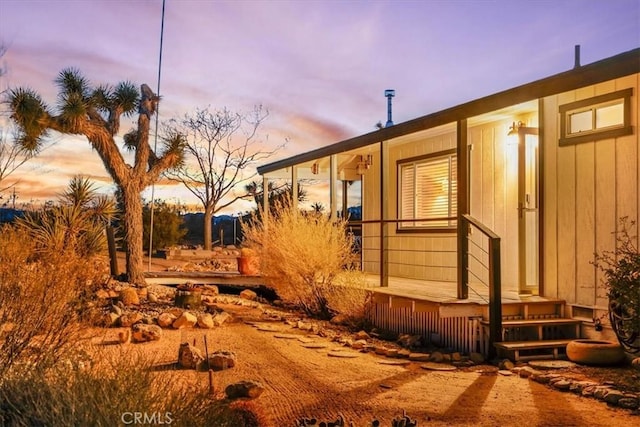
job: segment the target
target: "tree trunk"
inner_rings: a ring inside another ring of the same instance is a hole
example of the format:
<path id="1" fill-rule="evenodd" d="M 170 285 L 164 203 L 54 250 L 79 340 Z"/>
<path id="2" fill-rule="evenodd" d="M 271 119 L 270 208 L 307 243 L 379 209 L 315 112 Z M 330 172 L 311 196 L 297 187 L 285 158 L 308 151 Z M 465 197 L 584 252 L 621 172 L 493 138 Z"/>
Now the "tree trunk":
<path id="1" fill-rule="evenodd" d="M 204 218 L 203 217 L 204 249 L 207 250 L 212 250 L 212 227 L 213 209 L 209 207 L 205 207 Z"/>
<path id="2" fill-rule="evenodd" d="M 139 191 L 135 188 L 121 186 L 124 205 L 124 211 L 123 219 L 127 245 L 126 250 L 126 266 L 127 282 L 141 286 L 147 286 L 144 279 L 143 256 L 143 227 L 142 202 Z"/>

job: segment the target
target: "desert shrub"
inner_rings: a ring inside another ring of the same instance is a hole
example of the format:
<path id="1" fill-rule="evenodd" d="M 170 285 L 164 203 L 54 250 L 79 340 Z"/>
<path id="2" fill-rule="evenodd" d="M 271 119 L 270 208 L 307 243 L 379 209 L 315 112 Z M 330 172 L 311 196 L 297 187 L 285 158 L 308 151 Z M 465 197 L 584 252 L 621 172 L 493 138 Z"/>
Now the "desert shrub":
<path id="1" fill-rule="evenodd" d="M 115 203 L 107 197 L 98 194 L 92 183 L 88 179 L 78 175 L 70 181 L 66 190 L 60 195 L 58 204 L 38 211 L 28 212 L 23 218 L 19 218 L 16 222 L 18 226 L 30 234 L 36 245 L 35 249 L 39 252 L 46 254 L 72 251 L 79 256 L 91 256 L 104 251 L 107 242 L 105 228 L 116 212 Z"/>
<path id="2" fill-rule="evenodd" d="M 620 343 L 628 351 L 634 353 L 640 353 L 640 251 L 637 245 L 637 236 L 632 234 L 636 227 L 636 222 L 622 216 L 619 221 L 618 231 L 614 233 L 616 240 L 616 246 L 614 251 L 605 251 L 595 254 L 595 264 L 604 274 L 604 280 L 609 300 L 609 319 Z"/>
<path id="3" fill-rule="evenodd" d="M 309 315 L 327 319 L 339 313 L 350 315 L 359 315 L 364 306 L 364 277 L 361 272 L 353 270 L 355 256 L 352 250 L 352 237 L 347 233 L 346 220 L 333 220 L 324 215 L 299 212 L 292 208 L 290 203 L 277 203 L 277 207 L 264 223 L 259 219 L 252 220 L 245 228 L 245 245 L 253 248 L 259 253 L 261 273 L 269 286 L 273 288 L 284 301 L 296 305 Z"/>
<path id="4" fill-rule="evenodd" d="M 71 252 L 50 253 L 46 256 L 33 256 L 37 244 L 27 230 L 16 226 L 4 225 L 0 231 L 0 378 L 17 364 L 32 366 L 54 363 L 78 338 L 78 320 L 86 308 L 92 288 L 105 279 L 103 265 L 97 265 L 90 259 L 81 259 Z"/>
<path id="5" fill-rule="evenodd" d="M 161 200 L 156 200 L 154 204 L 154 210 L 153 217 L 154 227 L 152 239 L 152 247 L 155 249 L 167 248 L 179 244 L 187 233 L 184 223 L 183 217 L 179 214 L 179 207 L 170 205 Z M 143 211 L 143 246 L 145 250 L 149 250 L 149 236 L 151 213 L 151 202 L 144 204 Z"/>
<path id="6" fill-rule="evenodd" d="M 156 371 L 152 361 L 132 352 L 119 352 L 106 355 L 99 365 L 83 369 L 68 363 L 60 363 L 42 371 L 32 371 L 29 375 L 11 376 L 0 384 L 0 425 L 15 426 L 109 426 L 133 424 L 137 412 L 142 421 L 135 424 L 168 424 L 175 426 L 253 427 L 261 425 L 261 415 L 248 404 L 230 404 L 226 401 L 212 400 L 207 394 L 207 388 L 196 388 L 197 381 L 175 381 L 175 371 Z"/>

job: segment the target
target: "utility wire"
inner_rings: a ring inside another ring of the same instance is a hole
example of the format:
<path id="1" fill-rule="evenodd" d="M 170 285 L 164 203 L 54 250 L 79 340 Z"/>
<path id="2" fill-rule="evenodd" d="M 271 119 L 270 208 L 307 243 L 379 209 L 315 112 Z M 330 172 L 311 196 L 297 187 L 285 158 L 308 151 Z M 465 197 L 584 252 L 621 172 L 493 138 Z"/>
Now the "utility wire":
<path id="1" fill-rule="evenodd" d="M 151 196 L 150 224 L 149 231 L 149 240 L 148 263 L 148 271 L 151 271 L 151 260 L 153 247 L 152 244 L 154 225 L 155 183 L 152 183 Z M 159 98 L 160 96 L 160 87 L 162 63 L 163 41 L 165 9 L 165 0 L 163 0 L 162 5 L 161 25 L 160 36 L 159 63 L 158 64 L 157 89 L 156 93 Z M 154 148 L 154 154 L 157 154 L 158 126 L 159 128 L 159 109 L 160 103 L 159 101 L 156 108 L 155 125 Z"/>

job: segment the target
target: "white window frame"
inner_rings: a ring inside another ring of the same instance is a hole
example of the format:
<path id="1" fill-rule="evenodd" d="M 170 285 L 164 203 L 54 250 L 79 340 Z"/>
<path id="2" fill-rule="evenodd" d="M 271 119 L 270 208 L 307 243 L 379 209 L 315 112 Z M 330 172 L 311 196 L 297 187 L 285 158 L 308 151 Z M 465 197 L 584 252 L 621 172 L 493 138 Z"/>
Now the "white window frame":
<path id="1" fill-rule="evenodd" d="M 436 220 L 440 218 L 448 218 L 455 217 L 457 212 L 457 151 L 453 149 L 414 158 L 399 160 L 397 164 L 397 217 L 401 220 L 431 219 L 435 221 L 398 221 L 397 232 L 408 232 L 443 231 L 450 232 L 456 230 L 456 220 L 452 219 Z M 443 182 L 443 193 L 441 197 L 445 197 L 447 214 L 437 216 L 419 215 L 420 211 L 429 210 L 429 202 L 424 195 L 424 190 L 422 194 L 418 194 L 420 175 L 419 171 L 422 166 L 427 168 L 443 161 L 448 160 L 447 177 L 436 178 Z M 412 182 L 405 182 L 410 178 Z M 407 197 L 412 197 L 408 201 Z"/>

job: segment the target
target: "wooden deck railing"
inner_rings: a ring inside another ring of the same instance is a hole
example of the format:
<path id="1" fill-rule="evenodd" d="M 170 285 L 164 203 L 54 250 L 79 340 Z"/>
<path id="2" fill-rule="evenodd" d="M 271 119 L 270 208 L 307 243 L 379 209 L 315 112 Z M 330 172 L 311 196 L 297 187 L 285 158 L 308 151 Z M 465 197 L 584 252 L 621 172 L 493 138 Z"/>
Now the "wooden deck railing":
<path id="1" fill-rule="evenodd" d="M 474 282 L 488 287 L 489 301 L 489 351 L 490 357 L 494 356 L 495 348 L 493 344 L 502 341 L 502 309 L 501 286 L 501 261 L 500 237 L 479 221 L 471 216 L 466 214 L 461 216 L 462 230 L 466 230 L 466 235 L 459 239 L 461 246 L 459 250 L 461 254 L 461 264 L 460 268 L 461 278 L 459 285 L 459 297 L 468 298 L 469 279 L 472 275 L 476 280 Z M 486 239 L 486 246 L 481 242 L 480 244 L 470 239 L 473 234 L 473 230 L 478 230 Z M 473 270 L 469 265 L 472 258 L 475 265 L 486 270 L 485 274 Z M 473 254 L 472 245 L 476 248 L 476 252 L 485 256 Z"/>

